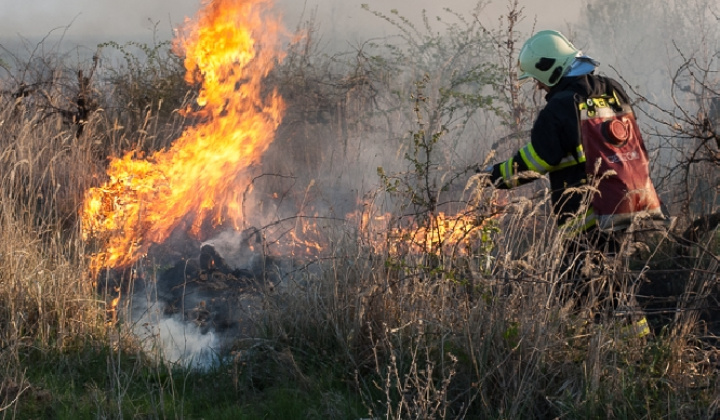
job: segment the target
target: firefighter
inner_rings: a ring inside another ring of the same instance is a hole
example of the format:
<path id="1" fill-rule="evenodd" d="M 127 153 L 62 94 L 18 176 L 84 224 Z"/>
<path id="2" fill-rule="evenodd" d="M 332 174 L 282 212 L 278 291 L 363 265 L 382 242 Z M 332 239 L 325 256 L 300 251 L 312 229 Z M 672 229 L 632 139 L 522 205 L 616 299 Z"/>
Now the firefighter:
<path id="1" fill-rule="evenodd" d="M 509 159 L 484 169 L 498 188 L 512 188 L 539 178 L 526 173 L 548 174 L 551 188 L 551 199 L 558 223 L 573 235 L 585 233 L 584 237 L 592 240 L 594 245 L 610 253 L 616 252 L 619 246 L 616 233 L 626 230 L 634 219 L 641 215 L 658 220 L 664 220 L 659 199 L 649 175 L 648 155 L 626 91 L 616 80 L 594 74 L 599 63 L 581 52 L 560 32 L 544 29 L 527 40 L 519 53 L 520 80 L 534 79 L 538 88 L 545 92 L 547 104 L 540 112 L 531 130 L 530 141 Z M 586 194 L 576 188 L 587 185 L 594 179 L 598 181 L 598 191 L 582 214 L 578 214 Z"/>
<path id="2" fill-rule="evenodd" d="M 572 239 L 569 244 L 602 251 L 604 255 L 617 253 L 622 245 L 619 233 L 625 232 L 638 217 L 646 216 L 650 219 L 664 219 L 659 200 L 649 175 L 648 155 L 626 91 L 616 80 L 595 74 L 598 62 L 584 54 L 559 32 L 544 29 L 527 40 L 519 54 L 520 79 L 534 79 L 538 88 L 545 92 L 546 106 L 540 111 L 531 131 L 529 143 L 517 151 L 510 159 L 483 169 L 498 188 L 512 188 L 537 179 L 539 175 L 548 174 L 551 188 L 551 202 L 559 224 Z M 649 332 L 644 316 L 631 325 L 639 325 L 637 335 L 642 336 Z M 592 184 L 597 192 L 587 188 L 578 188 Z M 568 253 L 577 252 L 577 248 L 568 248 Z"/>

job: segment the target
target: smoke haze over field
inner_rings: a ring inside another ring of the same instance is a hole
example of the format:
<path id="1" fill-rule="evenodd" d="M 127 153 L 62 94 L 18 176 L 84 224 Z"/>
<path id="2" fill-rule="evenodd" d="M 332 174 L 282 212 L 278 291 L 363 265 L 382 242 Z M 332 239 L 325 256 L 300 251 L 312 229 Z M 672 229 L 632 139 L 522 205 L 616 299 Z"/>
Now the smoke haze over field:
<path id="1" fill-rule="evenodd" d="M 23 2 L 12 0 L 0 0 L 3 25 L 0 29 L 0 43 L 7 44 L 21 37 L 31 39 L 42 37 L 55 29 L 54 35 L 62 35 L 62 28 L 68 27 L 66 37 L 70 42 L 91 47 L 98 42 L 113 41 L 122 42 L 130 40 L 139 41 L 151 40 L 153 30 L 156 24 L 160 40 L 172 37 L 172 29 L 182 23 L 186 17 L 192 17 L 201 6 L 200 0 L 128 0 L 121 2 L 82 0 L 30 0 Z M 438 15 L 445 15 L 444 8 L 463 14 L 469 14 L 476 4 L 477 0 L 450 0 L 442 2 L 427 0 L 306 0 L 277 0 L 275 9 L 284 16 L 285 25 L 291 29 L 315 13 L 320 26 L 320 32 L 325 40 L 340 40 L 352 43 L 366 38 L 384 35 L 389 26 L 363 9 L 361 5 L 366 2 L 371 10 L 388 13 L 393 9 L 415 21 L 419 21 L 423 9 L 431 19 Z M 549 0 L 544 2 L 524 1 L 526 19 L 523 23 L 523 30 L 530 30 L 533 25 L 539 28 L 554 27 L 565 30 L 566 23 L 576 21 L 579 13 L 581 1 Z M 488 17 L 484 24 L 496 26 L 496 17 L 507 11 L 508 5 L 505 0 L 490 2 L 485 9 Z"/>

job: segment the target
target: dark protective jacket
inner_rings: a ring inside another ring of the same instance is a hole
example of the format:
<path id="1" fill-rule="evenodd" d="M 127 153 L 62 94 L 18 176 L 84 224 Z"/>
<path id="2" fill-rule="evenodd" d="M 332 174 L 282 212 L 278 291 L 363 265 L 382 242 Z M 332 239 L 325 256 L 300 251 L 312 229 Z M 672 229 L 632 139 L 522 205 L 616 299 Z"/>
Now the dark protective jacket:
<path id="1" fill-rule="evenodd" d="M 587 174 L 585 154 L 582 147 L 579 104 L 584 102 L 587 98 L 614 92 L 621 104 L 629 106 L 629 98 L 621 85 L 613 79 L 592 74 L 563 78 L 559 83 L 552 87 L 546 96 L 547 105 L 540 111 L 531 131 L 531 140 L 507 161 L 494 165 L 491 175 L 492 181 L 500 188 L 511 188 L 536 179 L 536 177 L 523 177 L 521 173 L 529 171 L 541 174 L 547 173 L 550 181 L 553 210 L 558 216 L 558 223 L 562 225 L 577 214 L 584 197 L 582 193 L 568 193 L 568 188 L 581 186 L 587 182 Z M 580 222 L 581 230 L 587 230 L 594 227 L 594 218 L 591 207 L 584 220 Z"/>

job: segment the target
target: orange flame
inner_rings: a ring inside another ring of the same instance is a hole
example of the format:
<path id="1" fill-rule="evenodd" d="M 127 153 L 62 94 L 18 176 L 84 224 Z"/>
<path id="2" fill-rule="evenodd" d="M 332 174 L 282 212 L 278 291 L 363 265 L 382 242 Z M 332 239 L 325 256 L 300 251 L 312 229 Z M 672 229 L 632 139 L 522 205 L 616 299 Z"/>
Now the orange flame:
<path id="1" fill-rule="evenodd" d="M 237 192 L 249 183 L 249 168 L 258 162 L 273 140 L 284 110 L 284 104 L 276 91 L 263 95 L 262 83 L 276 61 L 281 59 L 281 53 L 273 48 L 278 42 L 281 24 L 267 15 L 271 0 L 214 0 L 206 2 L 195 23 L 186 22 L 185 36 L 175 41 L 176 51 L 185 54 L 186 82 L 202 84 L 197 102 L 201 109 L 187 112 L 201 120 L 201 124 L 187 128 L 169 149 L 153 153 L 145 158 L 133 152 L 111 160 L 108 170 L 109 180 L 102 187 L 90 189 L 85 196 L 82 218 L 83 237 L 101 240 L 104 250 L 92 258 L 91 267 L 95 272 L 104 267 L 119 267 L 131 264 L 146 252 L 151 244 L 163 242 L 174 229 L 184 223 L 192 223 L 191 232 L 198 235 L 201 224 L 210 219 L 215 225 L 229 219 L 239 227 L 242 221 L 242 195 Z"/>
<path id="2" fill-rule="evenodd" d="M 348 215 L 348 220 L 354 220 L 358 225 L 362 243 L 370 247 L 375 254 L 387 253 L 394 256 L 407 255 L 441 254 L 446 255 L 472 255 L 477 248 L 489 240 L 488 234 L 492 228 L 491 219 L 480 219 L 471 212 L 447 215 L 443 212 L 429 215 L 429 219 L 422 222 L 412 217 L 407 217 L 401 222 L 388 213 L 376 215 L 365 212 L 361 214 L 356 213 Z"/>

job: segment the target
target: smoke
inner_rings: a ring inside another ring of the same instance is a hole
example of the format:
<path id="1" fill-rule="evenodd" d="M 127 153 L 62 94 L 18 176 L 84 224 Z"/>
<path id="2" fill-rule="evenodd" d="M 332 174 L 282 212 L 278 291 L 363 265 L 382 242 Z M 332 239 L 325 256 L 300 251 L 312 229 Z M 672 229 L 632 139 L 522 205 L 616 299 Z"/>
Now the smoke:
<path id="1" fill-rule="evenodd" d="M 233 230 L 228 230 L 222 232 L 216 236 L 204 242 L 203 245 L 207 245 L 212 246 L 217 253 L 225 260 L 230 267 L 237 269 L 241 268 L 252 267 L 256 265 L 257 254 L 250 252 L 247 245 L 247 241 L 252 241 L 252 230 L 244 236 Z"/>
<path id="2" fill-rule="evenodd" d="M 270 300 L 276 285 L 280 284 L 285 271 L 281 271 L 282 261 L 273 261 L 268 257 L 264 258 L 241 245 L 243 237 L 240 233 L 225 232 L 203 244 L 186 237 L 183 246 L 173 246 L 173 241 L 152 248 L 148 257 L 152 264 L 143 264 L 136 268 L 133 289 L 121 304 L 123 325 L 128 325 L 146 353 L 163 361 L 196 369 L 207 369 L 217 362 L 238 339 L 255 337 L 262 322 L 265 306 Z M 227 254 L 220 254 L 211 243 Z M 179 243 L 176 237 L 174 243 Z"/>
<path id="3" fill-rule="evenodd" d="M 176 364 L 195 369 L 206 370 L 218 361 L 219 354 L 221 350 L 221 341 L 214 331 L 202 332 L 199 326 L 188 322 L 178 315 L 169 316 L 163 315 L 167 310 L 166 305 L 157 302 L 148 302 L 149 306 L 144 304 L 138 305 L 134 310 L 136 317 L 127 320 L 133 325 L 132 330 L 146 354 L 155 356 L 160 360 L 172 364 Z"/>
<path id="4" fill-rule="evenodd" d="M 29 2 L 16 2 L 9 0 L 2 0 L 2 8 L 6 16 L 14 17 L 3 22 L 3 29 L 0 33 L 0 43 L 7 47 L 22 37 L 34 42 L 51 33 L 50 40 L 63 38 L 68 48 L 78 45 L 94 50 L 96 44 L 109 41 L 124 42 L 130 41 L 145 42 L 171 39 L 174 35 L 174 30 L 188 18 L 193 16 L 201 6 L 201 0 L 158 0 L 154 1 L 128 0 L 121 2 L 101 2 L 89 0 L 70 0 L 59 2 L 52 0 L 33 0 Z M 477 0 L 449 0 L 442 2 L 427 0 L 418 0 L 410 3 L 405 0 L 374 0 L 352 1 L 320 0 L 275 0 L 276 9 L 283 15 L 286 26 L 291 29 L 313 16 L 327 45 L 341 50 L 369 39 L 389 35 L 392 29 L 378 19 L 362 9 L 361 5 L 365 3 L 373 10 L 377 10 L 387 14 L 394 9 L 412 21 L 419 22 L 424 10 L 432 21 L 435 16 L 444 14 L 445 7 L 461 14 L 468 14 L 478 2 Z M 562 0 L 549 0 L 544 2 L 525 2 L 526 26 L 551 27 L 563 26 L 577 18 L 580 2 L 569 3 Z M 497 16 L 508 8 L 506 1 L 480 1 L 487 6 L 489 16 Z"/>
<path id="5" fill-rule="evenodd" d="M 621 81 L 634 99 L 639 122 L 652 157 L 652 171 L 656 186 L 666 203 L 679 202 L 677 179 L 670 176 L 681 165 L 690 142 L 674 129 L 674 124 L 682 120 L 690 120 L 708 112 L 717 93 L 715 75 L 719 69 L 716 58 L 720 45 L 720 28 L 717 23 L 720 15 L 720 4 L 715 0 L 633 2 L 586 0 L 587 5 L 574 33 L 577 42 L 588 54 L 601 62 L 599 72 Z"/>

